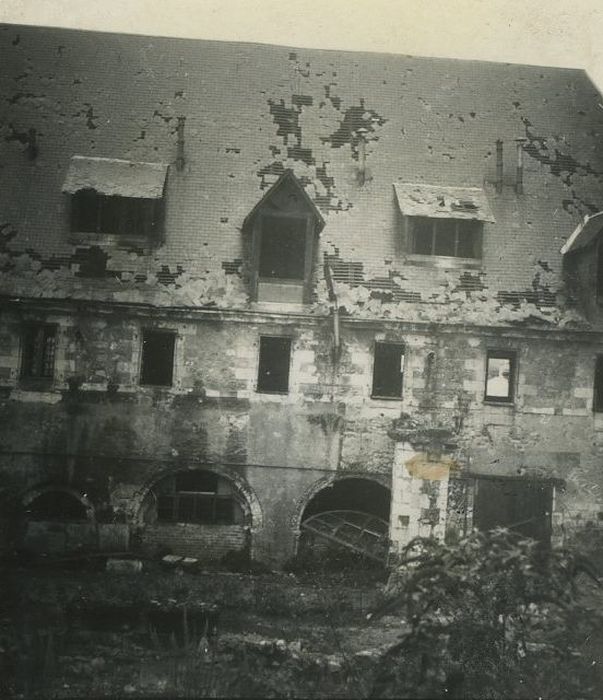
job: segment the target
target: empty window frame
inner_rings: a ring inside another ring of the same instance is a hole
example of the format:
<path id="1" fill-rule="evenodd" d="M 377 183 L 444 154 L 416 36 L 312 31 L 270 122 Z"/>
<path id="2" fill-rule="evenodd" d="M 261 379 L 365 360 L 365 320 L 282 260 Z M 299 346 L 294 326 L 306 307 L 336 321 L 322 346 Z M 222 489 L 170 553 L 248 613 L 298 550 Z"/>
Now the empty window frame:
<path id="1" fill-rule="evenodd" d="M 411 220 L 411 250 L 413 254 L 479 259 L 482 257 L 482 222 L 474 219 L 463 219 L 415 217 Z"/>
<path id="2" fill-rule="evenodd" d="M 205 471 L 192 471 L 178 474 L 163 481 L 155 491 L 157 502 L 157 521 L 165 523 L 186 523 L 212 525 L 225 525 L 242 523 L 244 519 L 243 510 L 233 494 L 232 488 L 228 481 L 211 472 Z"/>
<path id="3" fill-rule="evenodd" d="M 81 233 L 87 233 L 110 234 L 128 236 L 148 236 L 159 228 L 161 213 L 161 200 L 115 196 L 102 195 L 91 189 L 85 189 L 77 192 L 72 196 L 71 217 L 71 231 Z"/>
<path id="4" fill-rule="evenodd" d="M 398 343 L 376 342 L 374 348 L 374 360 L 373 375 L 372 396 L 376 398 L 384 398 L 397 399 L 401 398 L 402 393 L 404 362 L 404 345 Z"/>
<path id="5" fill-rule="evenodd" d="M 291 346 L 291 339 L 284 337 L 262 336 L 260 340 L 258 374 L 257 391 L 264 393 L 288 393 L 289 381 Z"/>
<path id="6" fill-rule="evenodd" d="M 487 352 L 485 388 L 485 400 L 495 402 L 508 403 L 514 401 L 514 392 L 517 360 L 516 353 L 513 352 L 492 350 Z"/>
<path id="7" fill-rule="evenodd" d="M 176 335 L 173 331 L 153 330 L 143 330 L 140 384 L 144 385 L 161 386 L 171 386 L 173 382 L 173 374 L 175 343 Z"/>
<path id="8" fill-rule="evenodd" d="M 594 382 L 593 410 L 598 413 L 603 413 L 603 355 L 601 355 L 596 357 L 595 365 Z"/>
<path id="9" fill-rule="evenodd" d="M 259 262 L 259 275 L 261 279 L 272 280 L 292 280 L 303 281 L 305 276 L 306 236 L 307 222 L 305 218 L 271 215 L 263 214 L 262 219 L 262 225 Z"/>
<path id="10" fill-rule="evenodd" d="M 57 328 L 54 324 L 28 324 L 23 328 L 22 341 L 21 378 L 26 379 L 51 379 L 54 375 Z"/>

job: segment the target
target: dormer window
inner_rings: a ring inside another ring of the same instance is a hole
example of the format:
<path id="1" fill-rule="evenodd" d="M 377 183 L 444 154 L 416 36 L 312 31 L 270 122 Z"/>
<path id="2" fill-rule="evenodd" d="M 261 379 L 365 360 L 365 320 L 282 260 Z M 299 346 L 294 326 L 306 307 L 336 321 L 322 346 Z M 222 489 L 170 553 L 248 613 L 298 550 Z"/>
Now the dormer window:
<path id="1" fill-rule="evenodd" d="M 94 190 L 86 189 L 78 192 L 73 196 L 71 214 L 71 232 L 106 234 L 125 236 L 151 236 L 158 225 L 159 213 L 155 200 L 101 195 Z"/>
<path id="2" fill-rule="evenodd" d="M 317 235 L 324 224 L 324 220 L 298 180 L 290 170 L 285 172 L 256 206 L 245 220 L 244 228 L 251 233 L 251 287 L 250 292 L 253 300 L 261 302 L 296 303 L 309 303 L 311 299 L 313 270 Z"/>
<path id="3" fill-rule="evenodd" d="M 586 216 L 571 234 L 560 250 L 563 257 L 563 271 L 570 297 L 576 299 L 588 320 L 598 322 L 603 304 L 603 212 L 596 213 Z"/>
<path id="4" fill-rule="evenodd" d="M 114 159 L 73 156 L 62 191 L 71 196 L 70 207 L 70 229 L 72 233 L 114 236 L 139 239 L 158 239 L 162 226 L 164 188 L 168 165 L 153 163 L 140 163 Z"/>
<path id="5" fill-rule="evenodd" d="M 416 254 L 478 259 L 482 257 L 482 223 L 476 220 L 420 217 L 412 217 L 410 222 L 411 234 L 410 246 L 411 252 Z"/>
<path id="6" fill-rule="evenodd" d="M 404 183 L 395 183 L 394 187 L 401 215 L 403 220 L 407 251 L 412 256 L 446 258 L 452 261 L 458 259 L 474 262 L 482 258 L 483 223 L 494 221 L 485 193 L 481 188 L 453 187 Z"/>

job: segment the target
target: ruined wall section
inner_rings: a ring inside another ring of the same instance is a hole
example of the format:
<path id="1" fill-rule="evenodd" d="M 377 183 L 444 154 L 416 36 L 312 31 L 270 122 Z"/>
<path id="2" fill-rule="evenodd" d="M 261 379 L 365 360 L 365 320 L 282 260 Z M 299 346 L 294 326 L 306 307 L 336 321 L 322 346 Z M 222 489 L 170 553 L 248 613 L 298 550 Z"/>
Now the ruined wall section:
<path id="1" fill-rule="evenodd" d="M 603 425 L 600 415 L 592 411 L 594 363 L 601 341 L 591 333 L 512 330 L 436 328 L 391 322 L 384 326 L 349 320 L 343 323 L 341 356 L 333 362 L 330 326 L 308 319 L 221 316 L 217 311 L 202 318 L 87 314 L 74 317 L 57 309 L 44 315 L 45 320 L 59 324 L 55 380 L 49 386 L 32 390 L 19 381 L 19 336 L 22 320 L 41 320 L 40 309 L 4 315 L 0 346 L 2 453 L 0 462 L 5 485 L 13 494 L 47 483 L 70 485 L 89 495 L 102 519 L 133 518 L 150 485 L 175 470 L 211 466 L 245 483 L 256 493 L 265 516 L 257 547 L 269 557 L 293 551 L 299 497 L 327 475 L 393 477 L 393 520 L 401 537 L 411 531 L 398 520 L 411 503 L 426 532 L 440 533 L 446 525 L 447 479 L 477 474 L 558 479 L 566 484 L 558 493 L 555 509 L 556 527 L 572 528 L 578 522 L 600 518 L 602 493 Z M 141 329 L 149 326 L 177 332 L 174 388 L 141 387 L 138 382 Z M 256 392 L 258 343 L 261 334 L 289 334 L 293 341 L 290 392 L 282 397 Z M 400 342 L 405 346 L 403 397 L 391 400 L 371 398 L 374 341 Z M 514 404 L 490 404 L 484 401 L 487 349 L 517 352 L 518 373 Z"/>
<path id="2" fill-rule="evenodd" d="M 255 46 L 3 26 L 0 35 L 4 60 L 0 109 L 0 234 L 4 292 L 29 296 L 91 298 L 163 305 L 246 307 L 248 262 L 242 222 L 265 191 L 287 167 L 292 169 L 326 218 L 317 259 L 329 258 L 351 314 L 370 317 L 468 316 L 486 323 L 495 309 L 497 324 L 510 315 L 526 322 L 532 315 L 555 324 L 574 320 L 565 314 L 559 248 L 583 215 L 601 207 L 601 116 L 597 94 L 582 72 L 557 69 Z M 165 242 L 150 251 L 106 241 L 73 241 L 68 232 L 68 199 L 61 191 L 70 157 L 76 154 L 171 164 L 166 189 Z M 396 182 L 484 186 L 497 222 L 485 225 L 483 266 L 478 270 L 423 268 L 409 262 L 392 185 Z M 515 194 L 515 139 L 524 139 L 524 194 Z M 495 140 L 505 142 L 503 193 L 495 192 Z M 184 170 L 176 169 L 177 117 L 186 116 Z M 366 140 L 366 164 L 361 173 L 359 138 L 362 129 Z M 318 265 L 318 301 L 327 300 Z"/>

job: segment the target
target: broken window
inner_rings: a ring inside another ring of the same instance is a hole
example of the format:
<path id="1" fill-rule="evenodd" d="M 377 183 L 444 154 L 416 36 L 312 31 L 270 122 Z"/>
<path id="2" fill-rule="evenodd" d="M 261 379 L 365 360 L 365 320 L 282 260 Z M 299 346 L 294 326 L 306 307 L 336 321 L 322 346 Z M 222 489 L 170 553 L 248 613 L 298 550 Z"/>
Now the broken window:
<path id="1" fill-rule="evenodd" d="M 413 254 L 481 259 L 482 222 L 475 219 L 412 217 L 411 222 L 411 250 Z"/>
<path id="2" fill-rule="evenodd" d="M 82 233 L 113 234 L 127 236 L 149 236 L 155 231 L 159 224 L 160 212 L 159 200 L 103 195 L 92 189 L 83 189 L 73 195 L 72 204 L 71 231 Z"/>
<path id="3" fill-rule="evenodd" d="M 402 394 L 403 373 L 404 367 L 404 345 L 395 343 L 376 342 L 374 349 L 374 360 L 373 377 L 372 396 L 379 398 L 401 398 Z"/>
<path id="4" fill-rule="evenodd" d="M 167 523 L 177 523 L 215 524 L 222 525 L 243 523 L 244 513 L 240 503 L 235 496 L 231 484 L 225 479 L 212 472 L 200 470 L 180 473 L 163 480 L 154 490 L 157 501 L 157 521 Z"/>
<path id="5" fill-rule="evenodd" d="M 143 330 L 141 373 L 140 383 L 144 385 L 171 386 L 173 379 L 174 351 L 175 347 L 175 333 L 170 331 L 156 330 Z"/>
<path id="6" fill-rule="evenodd" d="M 596 357 L 594 381 L 594 386 L 593 409 L 596 412 L 603 412 L 603 355 Z"/>
<path id="7" fill-rule="evenodd" d="M 25 379 L 49 379 L 53 377 L 54 373 L 57 327 L 51 324 L 29 324 L 23 329 L 22 346 L 21 377 Z"/>
<path id="8" fill-rule="evenodd" d="M 499 402 L 509 402 L 513 401 L 514 395 L 514 387 L 516 372 L 516 357 L 515 353 L 510 352 L 488 351 L 487 356 L 486 373 L 485 400 Z"/>
<path id="9" fill-rule="evenodd" d="M 257 391 L 265 393 L 287 393 L 289 384 L 290 355 L 291 347 L 291 338 L 262 336 L 260 340 L 259 361 Z"/>

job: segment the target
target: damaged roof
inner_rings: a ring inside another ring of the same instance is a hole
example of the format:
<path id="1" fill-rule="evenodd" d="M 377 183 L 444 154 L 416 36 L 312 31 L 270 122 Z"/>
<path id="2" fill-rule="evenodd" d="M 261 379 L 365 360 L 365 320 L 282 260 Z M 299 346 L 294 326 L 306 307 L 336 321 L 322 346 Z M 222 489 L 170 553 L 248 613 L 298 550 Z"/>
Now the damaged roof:
<path id="1" fill-rule="evenodd" d="M 118 196 L 130 198 L 139 198 L 156 199 L 162 197 L 167 173 L 168 165 L 159 163 L 134 162 L 118 159 L 95 157 L 72 156 L 70 162 L 65 181 L 62 188 L 63 193 L 74 194 L 83 189 L 92 189 L 101 194 L 109 196 Z"/>
<path id="2" fill-rule="evenodd" d="M 394 183 L 394 188 L 401 213 L 406 216 L 418 216 L 440 218 L 474 219 L 489 222 L 495 222 L 486 194 L 481 188 L 465 187 L 443 186 L 409 183 Z"/>
<path id="3" fill-rule="evenodd" d="M 563 283 L 561 246 L 585 215 L 603 209 L 603 121 L 599 93 L 583 70 L 438 58 L 107 33 L 32 26 L 0 25 L 0 259 L 15 275 L 1 286 L 30 285 L 34 297 L 48 275 L 44 294 L 70 297 L 75 287 L 91 294 L 85 258 L 99 254 L 93 247 L 100 241 L 105 266 L 102 294 L 135 294 L 142 302 L 182 284 L 187 299 L 200 299 L 191 280 L 209 280 L 205 302 L 246 303 L 249 244 L 243 225 L 288 170 L 292 172 L 322 228 L 316 243 L 315 295 L 323 294 L 321 262 L 328 258 L 334 281 L 353 288 L 370 313 L 387 299 L 429 305 L 436 295 L 479 292 L 486 300 L 535 298 L 551 305 Z M 128 248 L 125 242 L 101 241 L 96 234 L 78 238 L 71 229 L 66 195 L 84 187 L 126 197 L 164 197 L 160 234 L 147 246 Z M 480 249 L 479 273 L 454 265 L 413 265 L 409 239 L 401 234 L 400 210 L 403 214 L 489 221 Z M 503 144 L 502 179 L 497 163 L 497 141 Z M 523 169 L 523 187 L 515 187 L 520 155 Z M 29 278 L 16 271 L 28 263 L 33 269 Z"/>

